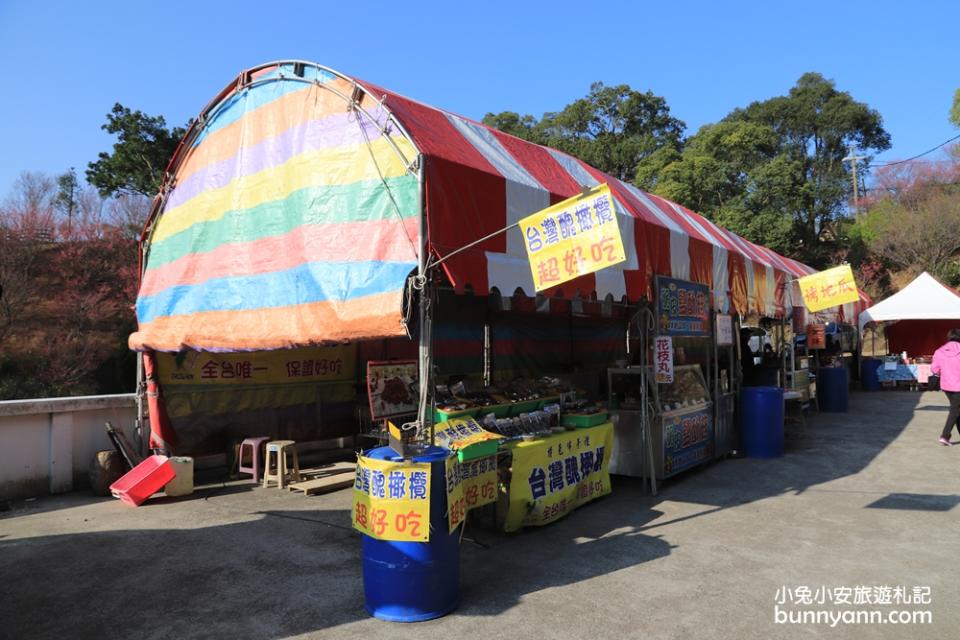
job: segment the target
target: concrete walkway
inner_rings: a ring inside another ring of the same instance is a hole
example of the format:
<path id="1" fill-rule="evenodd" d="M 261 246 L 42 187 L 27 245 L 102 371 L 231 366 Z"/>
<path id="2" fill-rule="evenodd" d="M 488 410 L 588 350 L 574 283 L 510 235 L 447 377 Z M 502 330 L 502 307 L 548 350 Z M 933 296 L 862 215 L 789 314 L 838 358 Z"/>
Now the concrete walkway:
<path id="1" fill-rule="evenodd" d="M 658 497 L 644 496 L 639 481 L 615 478 L 613 494 L 550 526 L 507 536 L 473 528 L 462 546 L 462 604 L 452 616 L 420 624 L 390 624 L 370 618 L 364 610 L 358 535 L 349 528 L 350 491 L 310 498 L 240 483 L 208 487 L 183 500 L 158 498 L 135 510 L 114 501 L 75 494 L 16 504 L 0 518 L 0 638 L 364 638 L 572 638 L 960 638 L 960 447 L 947 449 L 935 443 L 947 409 L 939 393 L 886 392 L 851 396 L 851 413 L 814 416 L 803 431 L 790 427 L 786 457 L 774 460 L 730 459 L 687 474 L 665 485 Z M 847 610 L 931 611 L 931 624 L 776 624 L 775 607 L 779 590 L 782 613 L 819 609 L 838 615 Z M 800 605 L 804 587 L 816 598 L 843 588 L 872 600 L 866 604 Z M 929 594 L 930 604 L 875 604 L 872 599 L 896 587 Z"/>

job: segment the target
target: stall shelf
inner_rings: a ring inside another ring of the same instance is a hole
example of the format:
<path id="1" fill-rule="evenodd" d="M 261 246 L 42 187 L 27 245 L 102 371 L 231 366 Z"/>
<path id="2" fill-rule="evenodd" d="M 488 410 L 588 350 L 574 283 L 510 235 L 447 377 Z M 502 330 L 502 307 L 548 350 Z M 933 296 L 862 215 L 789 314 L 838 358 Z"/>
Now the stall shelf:
<path id="1" fill-rule="evenodd" d="M 713 403 L 699 365 L 680 365 L 675 368 L 675 382 L 669 385 L 655 383 L 652 371 L 640 368 L 608 369 L 609 405 L 615 427 L 615 451 L 611 461 L 613 473 L 633 476 L 646 477 L 652 467 L 656 479 L 664 479 L 713 458 L 715 446 Z M 649 413 L 649 433 L 643 428 L 644 385 L 648 385 L 646 406 Z"/>

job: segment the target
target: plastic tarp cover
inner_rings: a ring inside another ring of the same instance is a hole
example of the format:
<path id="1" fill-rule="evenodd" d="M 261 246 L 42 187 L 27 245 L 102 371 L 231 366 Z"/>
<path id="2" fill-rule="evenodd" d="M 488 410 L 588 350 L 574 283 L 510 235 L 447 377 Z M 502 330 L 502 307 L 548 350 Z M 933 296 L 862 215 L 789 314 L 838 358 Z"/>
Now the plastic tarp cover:
<path id="1" fill-rule="evenodd" d="M 375 102 L 366 97 L 361 101 L 370 118 L 347 108 L 353 85 L 340 78 L 317 71 L 319 84 L 289 78 L 265 77 L 220 101 L 179 154 L 174 185 L 152 230 L 136 307 L 139 329 L 129 340 L 132 349 L 242 351 L 287 348 L 403 334 L 399 313 L 404 282 L 417 263 L 419 211 L 418 180 L 407 165 L 418 153 Z"/>

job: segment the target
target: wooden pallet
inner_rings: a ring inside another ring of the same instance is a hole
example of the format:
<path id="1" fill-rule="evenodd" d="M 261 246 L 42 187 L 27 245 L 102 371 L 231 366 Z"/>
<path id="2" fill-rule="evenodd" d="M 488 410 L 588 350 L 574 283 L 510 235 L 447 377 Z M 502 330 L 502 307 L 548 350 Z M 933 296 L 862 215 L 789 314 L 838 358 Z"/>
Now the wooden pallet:
<path id="1" fill-rule="evenodd" d="M 305 479 L 287 486 L 290 491 L 302 491 L 305 496 L 327 493 L 351 486 L 354 482 L 355 463 L 345 463 L 341 462 L 318 468 L 301 470 L 301 476 Z"/>

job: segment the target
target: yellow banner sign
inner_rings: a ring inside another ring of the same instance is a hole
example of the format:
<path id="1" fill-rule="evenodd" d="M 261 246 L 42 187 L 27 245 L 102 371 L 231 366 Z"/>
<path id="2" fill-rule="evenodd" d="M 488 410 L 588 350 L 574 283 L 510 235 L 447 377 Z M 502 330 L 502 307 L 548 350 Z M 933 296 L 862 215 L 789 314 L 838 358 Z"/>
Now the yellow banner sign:
<path id="1" fill-rule="evenodd" d="M 809 311 L 814 312 L 848 303 L 859 301 L 859 296 L 851 267 L 847 265 L 842 265 L 837 267 L 816 273 L 799 279 L 799 284 L 805 305 Z"/>
<path id="2" fill-rule="evenodd" d="M 449 531 L 451 532 L 462 523 L 466 516 L 466 512 L 474 508 L 495 502 L 497 495 L 497 468 L 496 455 L 459 463 L 457 456 L 449 456 L 446 461 L 446 483 Z"/>
<path id="3" fill-rule="evenodd" d="M 503 436 L 487 431 L 481 427 L 477 421 L 469 418 L 453 418 L 435 425 L 435 440 L 437 445 L 452 450 L 461 450 L 470 445 L 490 440 L 502 439 Z"/>
<path id="4" fill-rule="evenodd" d="M 598 271 L 626 260 L 610 188 L 604 183 L 583 194 L 570 198 L 520 220 L 519 224 L 524 240 L 536 291 L 544 290 L 580 276 Z"/>
<path id="5" fill-rule="evenodd" d="M 366 535 L 382 540 L 416 542 L 429 541 L 430 519 L 430 463 L 398 462 L 380 460 L 358 456 L 353 496 L 352 520 L 354 528 Z"/>
<path id="6" fill-rule="evenodd" d="M 159 374 L 159 380 L 162 386 L 182 385 L 200 385 L 229 386 L 353 380 L 355 371 L 356 345 L 347 344 L 328 347 L 320 347 L 260 352 L 234 353 L 216 353 L 189 351 L 176 354 L 157 353 Z"/>
<path id="7" fill-rule="evenodd" d="M 515 531 L 525 526 L 547 524 L 567 514 L 578 506 L 610 492 L 609 464 L 613 437 L 613 424 L 606 423 L 598 426 L 511 445 L 513 458 L 508 510 L 505 522 L 505 531 Z"/>

